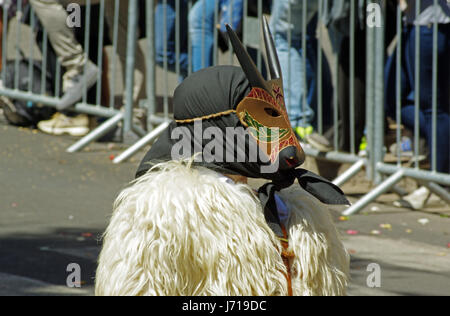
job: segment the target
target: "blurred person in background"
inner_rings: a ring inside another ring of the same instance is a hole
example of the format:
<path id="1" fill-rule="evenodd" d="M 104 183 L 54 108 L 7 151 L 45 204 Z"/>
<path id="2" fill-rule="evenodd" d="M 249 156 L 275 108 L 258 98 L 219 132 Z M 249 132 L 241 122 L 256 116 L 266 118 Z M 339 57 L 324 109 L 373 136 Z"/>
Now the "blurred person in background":
<path id="1" fill-rule="evenodd" d="M 366 121 L 366 107 L 365 103 L 366 95 L 366 87 L 365 83 L 366 79 L 366 54 L 365 1 L 359 0 L 356 3 L 355 16 L 351 17 L 350 0 L 334 0 L 329 3 L 328 7 L 324 7 L 322 19 L 328 31 L 334 56 L 337 60 L 337 73 L 336 75 L 337 81 L 335 89 L 337 89 L 337 112 L 338 121 L 332 124 L 337 124 L 337 144 L 334 144 L 336 131 L 333 125 L 324 134 L 330 145 L 329 148 L 315 148 L 332 150 L 335 145 L 334 150 L 346 152 L 358 152 L 359 149 L 364 147 L 364 132 Z M 350 18 L 354 19 L 355 23 L 354 42 L 355 46 L 354 91 L 354 138 L 354 147 L 352 149 L 350 113 L 350 50 Z"/>
<path id="2" fill-rule="evenodd" d="M 179 81 L 181 82 L 188 74 L 188 58 L 187 45 L 188 22 L 187 18 L 188 14 L 188 0 L 183 0 L 179 1 L 179 12 L 177 12 L 176 0 L 169 0 L 165 2 L 158 0 L 156 5 L 155 14 L 155 54 L 156 62 L 159 66 L 164 67 L 164 62 L 167 62 L 168 71 L 177 72 L 177 61 L 179 64 Z M 177 33 L 176 24 L 177 15 L 179 18 L 179 38 L 176 37 Z M 179 41 L 180 50 L 178 60 L 177 59 L 176 42 Z M 166 26 L 166 30 L 164 33 L 164 24 Z"/>
<path id="3" fill-rule="evenodd" d="M 192 43 L 192 71 L 195 72 L 201 69 L 213 66 L 214 38 L 214 30 L 217 26 L 215 25 L 216 7 L 217 5 L 218 13 L 219 31 L 226 34 L 225 24 L 230 24 L 234 29 L 238 29 L 242 23 L 243 13 L 243 0 L 219 0 L 215 1 L 205 0 L 198 0 L 189 12 L 189 31 Z"/>
<path id="4" fill-rule="evenodd" d="M 73 29 L 67 25 L 68 13 L 64 5 L 69 4 L 62 1 L 54 0 L 29 0 L 40 22 L 47 32 L 49 40 L 65 71 L 63 75 L 62 86 L 63 95 L 60 102 L 57 107 L 58 110 L 64 110 L 72 106 L 81 99 L 83 91 L 84 83 L 89 88 L 95 84 L 99 70 L 95 64 L 89 60 L 81 45 L 76 39 Z"/>
<path id="5" fill-rule="evenodd" d="M 96 83 L 99 69 L 93 62 L 89 60 L 80 43 L 76 40 L 73 29 L 67 24 L 68 14 L 66 7 L 71 3 L 85 5 L 87 1 L 81 0 L 74 1 L 68 0 L 29 0 L 39 20 L 47 32 L 50 43 L 65 70 L 62 80 L 62 88 L 63 94 L 57 108 L 58 112 L 51 120 L 39 122 L 38 128 L 46 133 L 55 134 L 72 130 L 81 131 L 75 136 L 81 136 L 89 131 L 88 127 L 89 123 L 87 115 L 81 115 L 74 117 L 59 113 L 73 106 L 82 98 L 85 84 L 88 90 Z M 124 70 L 126 63 L 128 24 L 128 0 L 120 0 L 118 9 L 118 33 L 117 51 Z M 132 98 L 135 102 L 145 96 L 145 56 L 138 44 L 136 51 L 135 62 L 135 84 Z M 108 25 L 111 39 L 113 39 L 114 24 L 116 1 L 108 0 L 105 4 L 105 18 Z M 100 0 L 93 0 L 90 4 L 98 4 Z M 138 37 L 140 32 L 139 27 L 134 35 Z M 126 72 L 122 71 L 124 84 Z"/>
<path id="6" fill-rule="evenodd" d="M 433 93 L 432 89 L 433 77 L 433 23 L 438 22 L 437 43 L 438 71 L 437 76 L 437 104 L 436 113 L 437 117 L 436 136 L 436 171 L 448 174 L 450 170 L 450 88 L 450 2 L 446 0 L 438 0 L 438 5 L 434 6 L 434 0 L 421 0 L 420 14 L 416 16 L 416 1 L 399 0 L 404 13 L 404 23 L 402 37 L 401 94 L 402 98 L 401 119 L 403 125 L 410 130 L 415 131 L 415 98 L 419 97 L 419 117 L 420 135 L 425 138 L 432 157 L 433 128 L 432 119 L 433 112 L 432 107 Z M 386 113 L 395 118 L 396 100 L 396 51 L 387 61 L 386 68 Z M 431 193 L 426 187 L 421 187 L 393 204 L 399 206 L 407 207 L 418 210 L 424 206 Z M 419 26 L 420 38 L 420 78 L 415 78 L 415 60 L 416 56 L 415 47 L 417 39 L 416 26 Z M 420 91 L 415 91 L 416 80 L 420 80 Z M 402 148 L 402 144 L 396 144 Z"/>
<path id="7" fill-rule="evenodd" d="M 284 74 L 283 81 L 288 112 L 291 123 L 299 138 L 308 141 L 313 141 L 327 148 L 330 146 L 327 140 L 322 136 L 313 132 L 313 126 L 317 129 L 315 117 L 317 112 L 317 51 L 321 48 L 316 38 L 317 24 L 318 1 L 308 1 L 305 8 L 303 0 L 278 0 L 273 2 L 270 25 L 279 57 L 282 70 Z M 323 68 L 324 114 L 324 124 L 329 124 L 328 118 L 332 116 L 326 106 L 330 104 L 331 89 L 330 76 L 325 58 L 323 58 Z M 303 35 L 303 13 L 306 9 L 306 31 Z M 306 51 L 303 51 L 302 41 L 305 36 L 306 43 Z M 303 62 L 304 57 L 307 61 L 305 66 Z"/>

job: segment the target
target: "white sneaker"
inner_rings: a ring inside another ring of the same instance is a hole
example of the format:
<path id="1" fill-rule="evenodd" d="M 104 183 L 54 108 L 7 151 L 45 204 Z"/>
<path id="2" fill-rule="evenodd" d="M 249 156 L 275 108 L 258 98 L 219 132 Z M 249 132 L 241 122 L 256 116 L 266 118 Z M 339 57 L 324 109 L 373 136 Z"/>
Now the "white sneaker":
<path id="1" fill-rule="evenodd" d="M 77 137 L 86 136 L 89 132 L 89 119 L 87 115 L 82 114 L 75 117 L 68 117 L 63 114 L 58 112 L 59 113 L 55 113 L 51 119 L 46 121 L 42 121 L 38 123 L 38 129 L 45 133 L 59 136 L 65 134 Z"/>

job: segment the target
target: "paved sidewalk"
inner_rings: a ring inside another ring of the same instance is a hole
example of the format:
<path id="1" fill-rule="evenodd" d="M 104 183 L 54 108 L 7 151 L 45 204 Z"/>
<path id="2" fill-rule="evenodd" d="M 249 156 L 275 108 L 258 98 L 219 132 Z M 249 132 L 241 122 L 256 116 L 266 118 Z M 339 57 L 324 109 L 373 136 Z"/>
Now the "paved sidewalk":
<path id="1" fill-rule="evenodd" d="M 365 236 L 346 238 L 345 243 L 346 247 L 352 252 L 351 259 L 351 282 L 348 292 L 349 296 L 381 296 L 404 295 L 450 295 L 450 251 L 419 243 L 407 241 L 398 241 Z M 19 295 L 46 296 L 84 296 L 93 295 L 93 286 L 83 286 L 79 288 L 71 288 L 61 285 L 55 285 L 34 279 L 4 273 L 0 273 L 0 295 L 14 296 Z M 380 270 L 380 287 L 371 287 L 367 285 L 367 280 L 371 280 L 373 270 L 367 271 L 368 266 L 373 263 L 379 264 Z M 388 251 L 385 250 L 388 245 Z"/>
<path id="2" fill-rule="evenodd" d="M 109 218 L 113 201 L 122 188 L 130 181 L 144 152 L 124 164 L 116 165 L 111 163 L 111 155 L 116 155 L 124 149 L 115 144 L 93 144 L 81 153 L 69 154 L 64 151 L 76 140 L 69 137 L 53 137 L 34 131 L 7 126 L 0 114 L 0 295 L 92 295 L 97 257 L 100 250 L 100 240 Z M 450 295 L 450 217 L 450 208 L 442 203 L 420 212 L 393 208 L 390 203 L 394 197 L 384 195 L 377 203 L 371 204 L 365 212 L 343 220 L 338 212 L 332 211 L 337 225 L 343 236 L 345 245 L 351 254 L 351 272 L 352 280 L 348 295 Z M 81 268 L 81 289 L 72 289 L 65 286 L 69 273 L 65 270 L 70 263 L 78 263 Z M 380 267 L 380 288 L 371 288 L 366 285 L 371 272 L 366 269 L 373 262 Z M 353 192 L 351 197 L 354 201 L 359 195 Z"/>
<path id="3" fill-rule="evenodd" d="M 37 280 L 29 278 L 17 276 L 9 274 L 0 273 L 0 296 L 85 296 L 92 295 L 92 289 L 90 288 L 86 289 L 70 288 L 66 286 L 60 286 L 54 285 Z"/>
<path id="4" fill-rule="evenodd" d="M 351 254 L 351 274 L 352 280 L 348 295 L 368 295 L 373 296 L 384 295 L 450 295 L 450 250 L 423 243 L 415 242 L 408 240 L 397 240 L 393 239 L 367 236 L 354 236 L 345 238 L 345 245 Z M 367 270 L 371 263 L 377 264 L 380 269 L 380 287 L 369 287 L 367 281 L 373 285 L 373 270 Z"/>
<path id="5" fill-rule="evenodd" d="M 345 238 L 345 246 L 352 252 L 351 259 L 351 283 L 347 295 L 354 296 L 432 295 L 450 295 L 450 250 L 443 250 L 437 247 L 405 240 L 396 240 L 366 236 Z M 70 288 L 66 286 L 47 283 L 38 280 L 4 273 L 0 273 L 0 295 L 15 295 L 52 296 L 84 296 L 93 295 L 93 287 Z M 380 287 L 371 287 L 367 285 L 367 280 L 371 281 L 372 270 L 368 271 L 367 267 L 375 262 L 380 268 Z"/>

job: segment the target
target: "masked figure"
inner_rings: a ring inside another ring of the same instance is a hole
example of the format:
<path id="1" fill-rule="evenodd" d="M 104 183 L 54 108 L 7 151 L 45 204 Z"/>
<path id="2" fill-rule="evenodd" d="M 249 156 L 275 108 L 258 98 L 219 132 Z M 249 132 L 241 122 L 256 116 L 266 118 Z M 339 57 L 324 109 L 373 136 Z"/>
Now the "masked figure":
<path id="1" fill-rule="evenodd" d="M 211 67 L 192 74 L 176 90 L 174 96 L 174 120 L 145 156 L 137 172 L 137 179 L 119 195 L 115 203 L 112 218 L 105 234 L 96 277 L 96 295 L 103 295 L 322 295 L 344 295 L 348 279 L 349 259 L 332 221 L 326 204 L 349 204 L 340 189 L 317 175 L 298 167 L 305 161 L 304 153 L 291 127 L 285 106 L 280 67 L 268 26 L 265 20 L 263 26 L 267 64 L 271 78 L 267 82 L 260 74 L 233 30 L 228 27 L 228 33 L 241 67 L 227 66 Z M 249 178 L 264 179 L 262 186 L 256 190 L 238 180 Z"/>

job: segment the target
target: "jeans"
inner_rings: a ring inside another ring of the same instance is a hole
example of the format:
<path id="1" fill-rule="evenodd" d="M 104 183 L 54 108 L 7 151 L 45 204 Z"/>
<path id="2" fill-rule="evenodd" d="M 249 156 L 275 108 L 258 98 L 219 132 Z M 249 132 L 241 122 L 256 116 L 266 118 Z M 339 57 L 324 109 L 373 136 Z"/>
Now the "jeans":
<path id="1" fill-rule="evenodd" d="M 193 73 L 203 68 L 209 67 L 213 65 L 213 57 L 215 18 L 215 11 L 216 1 L 206 0 L 198 0 L 192 8 L 189 14 L 189 32 L 191 37 L 192 49 L 192 61 Z M 219 0 L 219 14 L 222 14 L 220 21 L 222 32 L 225 23 L 231 24 L 233 28 L 237 28 L 242 20 L 243 12 L 243 0 Z M 230 8 L 231 3 L 233 4 L 232 17 L 232 23 L 229 22 Z"/>
<path id="2" fill-rule="evenodd" d="M 159 0 L 155 9 L 155 58 L 158 65 L 163 66 L 165 58 L 167 60 L 168 70 L 174 72 L 176 71 L 177 60 L 176 51 L 176 18 L 177 14 L 176 11 L 175 0 L 168 0 L 166 6 Z M 180 38 L 178 39 L 180 43 L 180 53 L 179 57 L 180 75 L 183 78 L 187 76 L 188 72 L 187 34 L 187 0 L 182 0 L 180 3 L 180 10 L 179 15 L 180 19 Z M 166 23 L 166 37 L 164 37 L 164 23 Z M 167 45 L 165 50 L 165 41 Z"/>
<path id="3" fill-rule="evenodd" d="M 449 114 L 450 102 L 449 84 L 450 80 L 450 24 L 441 24 L 438 28 L 438 67 L 437 90 L 437 124 L 436 129 L 437 133 L 436 144 L 436 168 L 438 172 L 450 173 L 450 118 Z M 425 138 L 430 149 L 432 145 L 432 66 L 433 28 L 426 26 L 420 26 L 420 94 L 419 125 L 420 134 Z M 414 131 L 415 121 L 415 58 L 415 46 L 416 32 L 415 27 L 409 26 L 404 28 L 402 39 L 401 92 L 402 102 L 401 115 L 402 123 L 408 128 Z M 396 51 L 388 60 L 385 71 L 386 93 L 385 108 L 388 115 L 395 118 L 396 102 Z"/>
<path id="4" fill-rule="evenodd" d="M 306 103 L 303 102 L 305 93 L 304 85 L 305 71 L 308 90 L 310 92 L 314 91 L 315 82 L 312 69 L 311 56 L 308 57 L 310 51 L 307 47 L 306 68 L 304 70 L 303 59 L 303 51 L 301 45 L 301 41 L 293 40 L 290 48 L 287 39 L 280 34 L 275 34 L 275 43 L 277 50 L 283 75 L 283 81 L 285 100 L 289 118 L 293 126 L 310 126 L 314 117 L 314 112 L 311 107 L 312 99 L 312 93 L 307 94 Z"/>
<path id="5" fill-rule="evenodd" d="M 315 126 L 315 122 L 314 117 L 317 110 L 317 56 L 318 42 L 315 35 L 317 24 L 317 16 L 314 16 L 307 26 L 306 35 L 306 57 L 302 47 L 302 33 L 291 32 L 291 47 L 289 47 L 287 32 L 277 31 L 274 32 L 274 39 L 283 75 L 284 94 L 288 113 L 291 123 L 294 127 L 301 126 L 305 127 L 310 126 Z M 323 106 L 324 119 L 328 117 L 331 109 L 327 109 L 331 95 L 330 91 L 332 90 L 328 66 L 324 57 L 323 62 L 323 91 L 325 92 Z M 275 1 L 274 6 L 281 5 L 283 1 Z M 304 82 L 306 72 L 306 82 L 307 92 L 304 88 Z M 306 60 L 306 68 L 304 68 L 303 61 L 304 56 Z M 304 103 L 304 94 L 307 93 L 306 98 L 306 103 Z M 272 23 L 270 28 L 274 28 Z"/>

